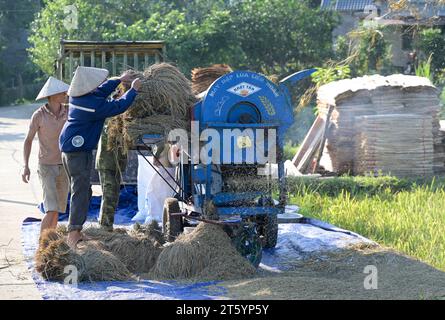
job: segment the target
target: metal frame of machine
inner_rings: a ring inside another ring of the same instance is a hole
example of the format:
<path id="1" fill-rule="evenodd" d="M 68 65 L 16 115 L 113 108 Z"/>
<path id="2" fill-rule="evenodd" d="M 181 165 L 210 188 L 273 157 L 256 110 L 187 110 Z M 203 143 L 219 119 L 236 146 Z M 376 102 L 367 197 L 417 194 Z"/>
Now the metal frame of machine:
<path id="1" fill-rule="evenodd" d="M 316 69 L 311 69 L 295 73 L 284 79 L 277 85 L 262 75 L 247 71 L 235 71 L 217 79 L 203 95 L 201 100 L 192 108 L 192 125 L 199 134 L 209 130 L 224 137 L 228 130 L 232 134 L 230 138 L 214 142 L 220 148 L 218 153 L 211 149 L 208 154 L 210 161 L 203 163 L 194 160 L 193 156 L 183 150 L 179 155 L 180 159 L 176 177 L 172 176 L 175 186 L 164 180 L 176 193 L 175 198 L 166 199 L 163 217 L 163 232 L 169 240 L 173 240 L 183 231 L 185 226 L 195 226 L 197 221 L 222 225 L 232 239 L 239 252 L 257 267 L 261 259 L 262 248 L 276 247 L 278 228 L 277 214 L 284 214 L 286 201 L 286 191 L 283 152 L 285 132 L 293 124 L 293 110 L 290 93 L 288 87 L 311 75 Z M 259 162 L 258 149 L 268 152 L 272 144 L 276 153 L 276 162 L 278 166 L 279 200 L 276 204 L 272 198 L 272 190 L 270 186 L 265 190 L 257 190 L 246 192 L 232 192 L 224 190 L 224 180 L 231 174 L 255 173 L 260 168 L 264 168 L 265 164 Z M 153 155 L 157 144 L 165 140 L 163 136 L 144 135 L 138 147 L 139 153 L 143 149 L 151 150 Z M 272 129 L 277 134 L 271 140 L 268 134 L 260 136 L 258 129 L 267 130 Z M 159 170 L 144 157 L 159 175 Z M 200 154 L 203 147 L 201 142 L 198 149 Z M 249 154 L 249 150 L 253 152 L 253 157 Z M 209 143 L 213 138 L 207 138 Z"/>

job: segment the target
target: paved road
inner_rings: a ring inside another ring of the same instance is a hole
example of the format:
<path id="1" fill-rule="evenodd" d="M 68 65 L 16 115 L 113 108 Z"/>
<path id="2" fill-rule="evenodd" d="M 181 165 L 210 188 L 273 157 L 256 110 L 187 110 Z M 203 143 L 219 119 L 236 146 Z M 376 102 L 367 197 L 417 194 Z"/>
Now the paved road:
<path id="1" fill-rule="evenodd" d="M 25 105 L 27 106 L 0 107 L 0 299 L 42 299 L 25 265 L 21 245 L 21 223 L 27 217 L 41 217 L 35 205 L 40 201 L 41 193 L 38 178 L 36 172 L 38 144 L 35 140 L 30 162 L 31 166 L 31 182 L 27 185 L 22 182 L 20 176 L 22 165 L 22 147 L 31 115 L 38 105 Z"/>

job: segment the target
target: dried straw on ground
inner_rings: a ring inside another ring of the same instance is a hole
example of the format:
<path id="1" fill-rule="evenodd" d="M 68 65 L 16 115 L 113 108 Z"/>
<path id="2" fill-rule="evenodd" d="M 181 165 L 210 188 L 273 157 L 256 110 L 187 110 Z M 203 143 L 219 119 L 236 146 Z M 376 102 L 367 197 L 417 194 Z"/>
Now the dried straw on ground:
<path id="1" fill-rule="evenodd" d="M 193 69 L 191 73 L 192 79 L 192 89 L 194 94 L 197 95 L 205 91 L 209 88 L 212 83 L 222 76 L 233 71 L 231 67 L 225 64 L 215 64 L 211 66 L 204 68 L 197 68 Z"/>
<path id="2" fill-rule="evenodd" d="M 147 225 L 142 225 L 138 223 L 135 224 L 131 233 L 137 237 L 140 237 L 140 235 L 144 235 L 150 239 L 155 243 L 157 243 L 161 245 L 165 244 L 165 238 L 161 228 L 156 220 L 153 220 L 152 222 Z"/>
<path id="3" fill-rule="evenodd" d="M 257 271 L 246 259 L 239 254 L 232 244 L 230 238 L 222 228 L 213 224 L 201 223 L 191 233 L 185 234 L 181 234 L 173 243 L 166 247 L 160 254 L 157 262 L 149 276 L 158 279 L 198 279 L 201 281 L 208 280 L 231 279 L 243 278 L 251 276 Z"/>
<path id="4" fill-rule="evenodd" d="M 134 277 L 122 262 L 111 253 L 107 251 L 103 248 L 102 244 L 96 241 L 87 241 L 79 243 L 78 249 L 74 250 L 70 249 L 65 240 L 63 235 L 54 230 L 50 230 L 44 232 L 41 236 L 40 245 L 35 257 L 36 269 L 45 279 L 61 281 L 66 278 L 65 267 L 70 266 L 75 266 L 78 273 L 78 281 L 118 281 L 133 280 Z"/>
<path id="5" fill-rule="evenodd" d="M 112 233 L 99 228 L 86 228 L 83 233 L 91 240 L 79 242 L 77 250 L 71 250 L 65 241 L 66 228 L 60 228 L 56 231 L 47 231 L 42 234 L 39 249 L 36 255 L 36 269 L 48 280 L 63 280 L 66 276 L 63 269 L 69 265 L 75 265 L 79 272 L 79 281 L 111 281 L 134 280 L 136 274 L 149 272 L 155 263 L 162 249 L 161 244 L 153 239 L 158 236 L 154 234 L 154 226 L 150 226 L 145 233 L 135 233 L 130 235 L 125 229 L 116 229 Z"/>
<path id="6" fill-rule="evenodd" d="M 152 235 L 153 229 L 145 234 L 139 233 L 133 233 L 129 234 L 125 229 L 117 229 L 112 232 L 108 232 L 99 228 L 87 228 L 84 232 L 90 238 L 101 242 L 106 250 L 110 252 L 121 261 L 125 264 L 129 271 L 137 274 L 149 272 L 155 263 L 161 251 L 161 244 L 152 240 L 158 234 Z"/>
<path id="7" fill-rule="evenodd" d="M 279 273 L 267 273 L 263 276 L 241 281 L 229 281 L 217 284 L 227 289 L 226 297 L 230 299 L 280 299 L 291 300 L 302 299 L 306 300 L 311 299 L 357 300 L 404 299 L 414 300 L 423 299 L 442 299 L 445 295 L 445 273 L 415 259 L 389 249 L 375 247 L 367 249 L 344 249 L 333 252 L 317 252 L 311 260 L 295 260 L 294 265 L 290 270 Z M 372 282 L 378 286 L 377 290 L 364 290 L 364 280 L 366 275 L 362 272 L 368 266 L 375 266 L 378 271 L 378 281 Z"/>
<path id="8" fill-rule="evenodd" d="M 122 136 L 120 139 L 112 139 L 112 143 L 107 144 L 109 149 L 123 146 L 125 150 L 131 149 L 134 145 L 138 137 L 143 134 L 156 134 L 167 135 L 171 129 L 183 129 L 188 130 L 189 109 L 197 101 L 192 92 L 190 81 L 174 66 L 167 63 L 161 63 L 152 65 L 143 72 L 141 79 L 141 88 L 133 104 L 121 117 L 122 125 L 122 131 L 118 125 L 111 125 L 109 131 L 111 136 L 116 137 Z"/>

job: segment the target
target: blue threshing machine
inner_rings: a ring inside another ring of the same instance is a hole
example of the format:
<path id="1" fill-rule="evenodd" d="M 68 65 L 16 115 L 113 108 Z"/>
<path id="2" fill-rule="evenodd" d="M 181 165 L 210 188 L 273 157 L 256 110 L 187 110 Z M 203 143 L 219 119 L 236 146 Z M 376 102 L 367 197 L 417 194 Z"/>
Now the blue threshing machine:
<path id="1" fill-rule="evenodd" d="M 260 262 L 262 249 L 275 247 L 277 242 L 278 226 L 277 215 L 285 213 L 286 195 L 283 149 L 285 133 L 293 123 L 293 111 L 290 92 L 288 87 L 311 75 L 316 69 L 309 69 L 292 74 L 276 84 L 262 75 L 247 71 L 234 71 L 217 79 L 202 96 L 191 111 L 191 132 L 195 131 L 202 138 L 196 152 L 185 152 L 181 152 L 174 186 L 170 185 L 176 192 L 176 197 L 166 199 L 163 216 L 163 232 L 169 240 L 173 240 L 188 227 L 196 225 L 196 221 L 200 221 L 222 225 L 231 238 L 238 251 L 257 267 Z M 247 183 L 252 176 L 258 176 L 258 170 L 267 166 L 264 162 L 265 156 L 268 162 L 273 158 L 278 168 L 279 201 L 272 200 L 272 187 L 240 192 L 225 189 L 225 181 L 235 177 L 240 181 Z M 151 150 L 164 137 L 144 135 L 141 142 Z M 195 157 L 203 152 L 208 157 L 204 160 Z"/>

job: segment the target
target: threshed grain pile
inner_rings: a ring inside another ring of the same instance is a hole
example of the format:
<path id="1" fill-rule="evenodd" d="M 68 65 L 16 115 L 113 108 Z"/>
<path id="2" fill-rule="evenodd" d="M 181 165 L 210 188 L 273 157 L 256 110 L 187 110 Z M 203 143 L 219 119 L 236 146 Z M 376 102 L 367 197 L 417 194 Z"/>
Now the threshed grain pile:
<path id="1" fill-rule="evenodd" d="M 203 68 L 196 68 L 192 70 L 192 85 L 193 93 L 197 95 L 207 90 L 212 83 L 220 77 L 224 75 L 233 71 L 229 65 L 223 64 L 216 64 L 209 67 Z"/>
<path id="2" fill-rule="evenodd" d="M 386 76 L 375 75 L 358 78 L 336 81 L 323 86 L 319 89 L 317 97 L 319 114 L 326 115 L 330 105 L 335 106 L 331 118 L 331 124 L 327 134 L 327 141 L 321 163 L 326 169 L 341 173 L 360 174 L 371 171 L 396 172 L 403 161 L 403 166 L 417 168 L 411 175 L 415 175 L 421 172 L 433 173 L 437 174 L 444 172 L 445 151 L 443 142 L 444 136 L 440 131 L 439 116 L 440 103 L 437 90 L 428 79 L 414 76 L 402 75 L 396 75 Z M 423 152 L 417 156 L 413 156 L 419 149 Z M 364 117 L 362 116 L 384 116 L 388 117 Z M 417 121 L 415 117 L 409 115 L 417 115 Z M 372 157 L 368 158 L 371 151 Z"/>
<path id="3" fill-rule="evenodd" d="M 192 92 L 190 81 L 174 66 L 167 63 L 161 63 L 152 65 L 141 74 L 134 74 L 141 77 L 141 87 L 140 91 L 131 107 L 118 119 L 111 125 L 109 124 L 110 139 L 108 145 L 109 149 L 122 147 L 127 150 L 133 147 L 135 142 L 140 135 L 145 134 L 159 134 L 167 136 L 170 130 L 175 129 L 188 129 L 189 125 L 189 109 L 197 101 Z"/>

